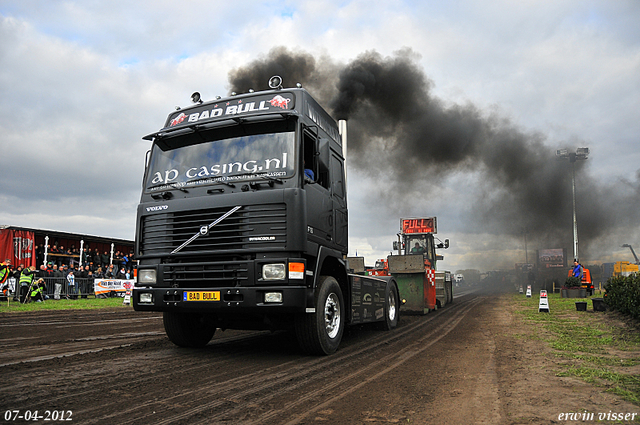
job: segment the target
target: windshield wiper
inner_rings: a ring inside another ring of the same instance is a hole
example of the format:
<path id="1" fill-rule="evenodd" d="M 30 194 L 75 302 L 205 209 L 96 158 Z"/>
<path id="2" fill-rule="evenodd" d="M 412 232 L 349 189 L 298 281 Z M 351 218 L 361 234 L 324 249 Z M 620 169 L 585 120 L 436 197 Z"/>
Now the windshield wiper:
<path id="1" fill-rule="evenodd" d="M 249 186 L 253 188 L 257 187 L 260 183 L 259 184 L 259 180 L 268 180 L 268 185 L 273 188 L 275 183 L 283 184 L 284 183 L 282 179 L 274 177 L 265 174 L 263 175 L 257 176 L 255 179 L 249 182 Z M 252 175 L 250 174 L 242 174 L 245 175 Z"/>
<path id="2" fill-rule="evenodd" d="M 185 193 L 189 193 L 187 189 L 181 186 L 180 186 L 176 183 L 163 183 L 147 188 L 147 190 L 151 190 L 158 187 L 167 186 L 166 190 L 173 189 L 179 190 Z M 158 199 L 163 198 L 167 199 L 171 195 L 166 191 L 161 194 L 154 194 L 150 195 L 155 199 Z"/>
<path id="3" fill-rule="evenodd" d="M 278 183 L 282 184 L 284 183 L 283 180 L 279 178 L 266 175 L 262 176 L 259 178 L 264 178 L 269 180 L 270 182 L 270 186 L 274 187 L 272 183 Z"/>
<path id="4" fill-rule="evenodd" d="M 211 180 L 211 183 L 218 183 L 226 185 L 232 188 L 235 188 L 235 184 L 232 183 L 224 180 L 215 180 L 215 178 L 209 177 L 203 177 L 193 180 L 189 180 L 188 184 L 192 184 L 196 182 L 207 180 Z"/>

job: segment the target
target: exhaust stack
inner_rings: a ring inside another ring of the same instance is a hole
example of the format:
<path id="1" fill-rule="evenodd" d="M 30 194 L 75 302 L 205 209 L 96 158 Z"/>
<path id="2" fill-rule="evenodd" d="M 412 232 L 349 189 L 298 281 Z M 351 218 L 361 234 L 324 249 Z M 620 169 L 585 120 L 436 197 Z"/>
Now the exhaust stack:
<path id="1" fill-rule="evenodd" d="M 338 120 L 338 127 L 341 138 L 342 147 L 342 151 L 344 159 L 345 169 L 344 168 L 345 184 L 346 188 L 347 176 L 347 120 Z"/>

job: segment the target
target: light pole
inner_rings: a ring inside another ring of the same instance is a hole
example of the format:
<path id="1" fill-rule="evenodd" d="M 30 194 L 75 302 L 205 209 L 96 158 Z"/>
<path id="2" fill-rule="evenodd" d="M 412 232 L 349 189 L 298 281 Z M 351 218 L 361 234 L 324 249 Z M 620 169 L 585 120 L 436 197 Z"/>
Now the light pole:
<path id="1" fill-rule="evenodd" d="M 524 236 L 524 240 L 525 256 L 525 265 L 526 263 L 528 268 L 528 259 L 527 240 L 527 235 L 529 232 L 525 229 L 523 229 L 522 232 Z"/>
<path id="2" fill-rule="evenodd" d="M 568 159 L 572 166 L 572 183 L 573 205 L 573 227 L 574 249 L 574 259 L 579 261 L 578 248 L 578 238 L 577 229 L 576 208 L 575 185 L 575 162 L 578 160 L 586 160 L 589 153 L 589 148 L 582 147 L 584 148 L 577 148 L 576 153 L 568 152 L 568 149 L 560 149 L 556 151 L 556 156 L 558 160 L 563 160 Z"/>

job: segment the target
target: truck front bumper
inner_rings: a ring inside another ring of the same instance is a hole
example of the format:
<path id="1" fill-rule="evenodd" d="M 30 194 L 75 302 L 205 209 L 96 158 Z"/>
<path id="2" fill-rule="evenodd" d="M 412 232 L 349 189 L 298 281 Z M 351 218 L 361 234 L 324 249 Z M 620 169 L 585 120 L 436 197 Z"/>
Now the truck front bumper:
<path id="1" fill-rule="evenodd" d="M 260 287 L 204 288 L 166 288 L 134 287 L 133 292 L 133 306 L 135 311 L 174 311 L 215 313 L 222 315 L 236 313 L 270 313 L 305 313 L 309 289 L 305 286 L 262 286 Z"/>

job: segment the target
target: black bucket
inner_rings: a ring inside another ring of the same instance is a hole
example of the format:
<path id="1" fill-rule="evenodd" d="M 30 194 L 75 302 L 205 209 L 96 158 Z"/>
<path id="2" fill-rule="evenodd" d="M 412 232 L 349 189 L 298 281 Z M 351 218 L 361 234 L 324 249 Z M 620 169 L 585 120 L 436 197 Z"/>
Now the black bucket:
<path id="1" fill-rule="evenodd" d="M 605 311 L 607 310 L 607 306 L 605 303 L 603 298 L 592 298 L 593 308 L 594 311 Z"/>
<path id="2" fill-rule="evenodd" d="M 586 311 L 587 309 L 587 302 L 585 301 L 581 301 L 579 302 L 575 302 L 577 311 Z"/>

